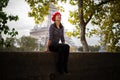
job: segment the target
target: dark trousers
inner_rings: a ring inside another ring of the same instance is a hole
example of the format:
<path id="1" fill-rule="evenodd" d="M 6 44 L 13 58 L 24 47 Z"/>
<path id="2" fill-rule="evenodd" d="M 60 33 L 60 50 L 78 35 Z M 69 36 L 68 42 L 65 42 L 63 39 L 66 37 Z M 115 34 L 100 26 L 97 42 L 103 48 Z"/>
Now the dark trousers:
<path id="1" fill-rule="evenodd" d="M 61 73 L 66 72 L 67 74 L 68 70 L 67 67 L 69 66 L 67 66 L 69 54 L 69 48 L 70 48 L 68 44 L 53 44 L 49 46 L 50 51 L 54 52 L 58 55 L 56 56 L 57 58 L 56 64 L 57 70 Z"/>

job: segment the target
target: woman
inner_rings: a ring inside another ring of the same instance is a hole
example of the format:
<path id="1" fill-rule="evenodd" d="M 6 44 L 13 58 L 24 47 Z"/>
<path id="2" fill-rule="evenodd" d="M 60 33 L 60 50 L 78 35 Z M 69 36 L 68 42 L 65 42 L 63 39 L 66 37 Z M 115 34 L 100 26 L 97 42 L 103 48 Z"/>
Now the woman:
<path id="1" fill-rule="evenodd" d="M 49 29 L 49 39 L 47 44 L 47 48 L 46 51 L 49 52 L 49 51 L 56 52 L 58 54 L 57 59 L 57 61 L 56 66 L 59 73 L 62 74 L 65 72 L 66 73 L 68 73 L 67 66 L 68 59 L 69 53 L 69 48 L 70 48 L 68 44 L 65 44 L 64 33 L 64 28 L 62 24 L 61 23 L 61 14 L 59 12 L 55 12 L 52 17 L 52 21 L 55 23 L 51 24 L 51 25 Z M 61 43 L 58 42 L 61 40 Z"/>

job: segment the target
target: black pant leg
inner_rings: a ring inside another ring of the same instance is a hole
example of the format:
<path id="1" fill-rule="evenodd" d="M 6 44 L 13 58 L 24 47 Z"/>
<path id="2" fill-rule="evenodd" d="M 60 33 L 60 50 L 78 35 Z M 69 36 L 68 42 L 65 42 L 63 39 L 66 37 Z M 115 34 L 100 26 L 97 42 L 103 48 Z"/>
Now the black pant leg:
<path id="1" fill-rule="evenodd" d="M 64 66 L 63 62 L 64 64 L 64 49 L 63 51 L 64 48 L 62 44 L 58 44 L 58 63 L 60 72 L 63 73 L 64 68 L 63 64 Z"/>
<path id="2" fill-rule="evenodd" d="M 59 44 L 55 45 L 50 45 L 49 49 L 51 49 L 49 50 L 57 53 L 57 57 L 56 55 L 57 59 L 56 64 L 57 70 L 61 73 L 63 73 L 63 71 L 67 72 L 68 70 L 67 71 L 67 66 L 69 54 L 69 47 L 70 49 L 69 45 L 65 44 Z"/>
<path id="3" fill-rule="evenodd" d="M 66 73 L 68 72 L 68 62 L 69 54 L 69 50 L 70 46 L 68 44 L 64 44 L 64 59 L 63 68 Z"/>
<path id="4" fill-rule="evenodd" d="M 59 73 L 62 74 L 63 72 L 63 62 L 64 62 L 63 58 L 63 54 L 61 53 L 63 53 L 63 49 L 62 44 L 53 44 L 49 46 L 50 51 L 55 52 L 57 52 L 55 54 L 56 56 L 54 57 L 58 58 L 56 60 L 56 67 Z"/>

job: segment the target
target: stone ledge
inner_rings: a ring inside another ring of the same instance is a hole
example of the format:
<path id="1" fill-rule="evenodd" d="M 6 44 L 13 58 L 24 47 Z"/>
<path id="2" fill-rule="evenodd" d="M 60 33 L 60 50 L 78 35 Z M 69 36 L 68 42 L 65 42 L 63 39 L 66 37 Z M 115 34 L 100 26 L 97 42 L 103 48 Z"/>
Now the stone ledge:
<path id="1" fill-rule="evenodd" d="M 55 80 L 81 80 L 79 79 L 86 80 L 115 80 L 118 78 L 120 78 L 119 73 L 120 75 L 120 54 L 118 53 L 106 53 L 108 52 L 103 53 L 91 52 L 87 53 L 87 52 L 82 53 L 76 52 L 78 53 L 74 52 L 70 53 L 68 66 L 70 74 L 65 76 L 59 76 L 56 71 L 55 68 L 55 55 L 56 53 L 35 52 L 0 52 L 0 80 L 49 80 L 49 74 L 53 73 L 54 74 L 57 76 Z"/>

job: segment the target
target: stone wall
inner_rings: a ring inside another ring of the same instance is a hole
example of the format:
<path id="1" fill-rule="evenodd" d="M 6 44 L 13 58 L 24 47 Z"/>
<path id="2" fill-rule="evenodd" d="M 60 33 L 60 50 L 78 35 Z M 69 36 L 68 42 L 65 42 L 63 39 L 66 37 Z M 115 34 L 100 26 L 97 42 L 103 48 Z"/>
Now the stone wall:
<path id="1" fill-rule="evenodd" d="M 96 53 L 98 52 L 92 53 L 70 53 L 68 67 L 69 70 L 69 74 L 66 74 L 60 75 L 56 72 L 55 63 L 56 57 L 55 59 L 56 54 L 55 56 L 56 53 L 35 52 L 0 52 L 0 80 L 120 80 L 120 54 L 118 53 Z"/>

